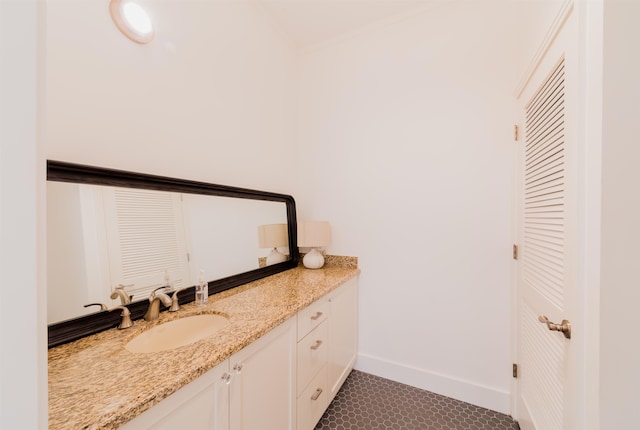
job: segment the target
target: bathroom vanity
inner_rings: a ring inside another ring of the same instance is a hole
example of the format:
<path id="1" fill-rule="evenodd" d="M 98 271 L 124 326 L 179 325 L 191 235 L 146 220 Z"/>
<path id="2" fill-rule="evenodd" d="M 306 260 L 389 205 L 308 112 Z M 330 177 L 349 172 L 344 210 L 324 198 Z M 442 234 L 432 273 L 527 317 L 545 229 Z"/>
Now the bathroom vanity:
<path id="1" fill-rule="evenodd" d="M 310 270 L 298 267 L 210 296 L 207 307 L 198 307 L 190 302 L 177 312 L 163 312 L 157 321 L 136 320 L 132 328 L 124 330 L 110 329 L 49 350 L 49 429 L 167 429 L 171 428 L 212 429 L 308 430 L 312 429 L 352 369 L 357 353 L 357 294 L 359 270 L 354 260 L 345 264 L 327 264 L 323 269 Z M 185 346 L 152 353 L 133 353 L 126 349 L 127 343 L 143 332 L 172 320 L 209 312 L 226 316 L 230 322 L 213 335 Z"/>

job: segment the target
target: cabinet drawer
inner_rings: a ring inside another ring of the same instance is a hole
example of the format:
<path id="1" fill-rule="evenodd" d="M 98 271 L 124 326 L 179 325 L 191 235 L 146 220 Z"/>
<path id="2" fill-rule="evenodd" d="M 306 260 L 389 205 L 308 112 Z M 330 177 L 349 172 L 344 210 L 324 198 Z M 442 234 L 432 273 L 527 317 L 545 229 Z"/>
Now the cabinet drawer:
<path id="1" fill-rule="evenodd" d="M 328 385 L 327 366 L 324 366 L 307 387 L 297 400 L 297 430 L 312 430 L 323 414 L 330 403 Z"/>
<path id="2" fill-rule="evenodd" d="M 327 346 L 328 340 L 328 327 L 327 322 L 323 322 L 298 343 L 297 348 L 297 394 L 301 393 L 307 386 L 311 380 L 328 361 L 328 350 Z"/>
<path id="3" fill-rule="evenodd" d="M 299 312 L 297 316 L 298 320 L 297 324 L 298 336 L 298 340 L 304 338 L 307 334 L 321 323 L 327 318 L 329 311 L 329 305 L 328 300 L 320 299 Z"/>

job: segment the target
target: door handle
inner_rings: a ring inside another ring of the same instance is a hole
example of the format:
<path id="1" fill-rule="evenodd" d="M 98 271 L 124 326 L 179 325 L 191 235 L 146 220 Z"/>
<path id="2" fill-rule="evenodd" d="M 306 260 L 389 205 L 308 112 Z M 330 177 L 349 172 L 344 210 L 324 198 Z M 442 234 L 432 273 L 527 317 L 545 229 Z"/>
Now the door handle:
<path id="1" fill-rule="evenodd" d="M 562 332 L 567 339 L 571 339 L 571 323 L 567 320 L 562 320 L 561 324 L 554 323 L 549 321 L 548 317 L 542 315 L 538 317 L 539 322 L 545 323 L 550 331 L 557 331 Z"/>

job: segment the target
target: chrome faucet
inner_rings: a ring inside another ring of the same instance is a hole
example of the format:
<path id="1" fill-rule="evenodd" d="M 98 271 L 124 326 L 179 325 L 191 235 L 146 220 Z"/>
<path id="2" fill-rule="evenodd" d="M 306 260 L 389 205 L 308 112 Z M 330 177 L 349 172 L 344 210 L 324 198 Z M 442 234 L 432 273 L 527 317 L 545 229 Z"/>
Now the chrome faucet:
<path id="1" fill-rule="evenodd" d="M 131 303 L 131 299 L 132 297 L 125 292 L 124 288 L 132 286 L 133 284 L 126 285 L 120 284 L 118 284 L 118 285 L 115 289 L 110 296 L 111 299 L 115 299 L 119 297 L 122 305 L 126 305 Z"/>
<path id="2" fill-rule="evenodd" d="M 164 292 L 159 292 L 159 290 L 167 289 L 165 286 L 154 289 L 149 298 L 150 305 L 144 317 L 145 321 L 153 321 L 159 318 L 159 309 L 160 301 L 162 301 L 163 305 L 167 307 L 172 306 L 172 299 Z"/>

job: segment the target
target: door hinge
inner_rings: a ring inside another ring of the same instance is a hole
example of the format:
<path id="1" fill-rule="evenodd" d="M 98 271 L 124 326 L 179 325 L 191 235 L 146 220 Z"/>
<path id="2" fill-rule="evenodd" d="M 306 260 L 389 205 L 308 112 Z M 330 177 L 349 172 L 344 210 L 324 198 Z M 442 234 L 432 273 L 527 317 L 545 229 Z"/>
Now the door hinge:
<path id="1" fill-rule="evenodd" d="M 517 124 L 514 124 L 514 141 L 519 141 L 519 128 Z"/>
<path id="2" fill-rule="evenodd" d="M 519 249 L 517 244 L 513 244 L 512 255 L 514 260 L 518 260 L 519 256 Z"/>
<path id="3" fill-rule="evenodd" d="M 513 363 L 512 368 L 512 374 L 513 378 L 517 378 L 518 376 L 518 365 L 515 363 Z"/>

